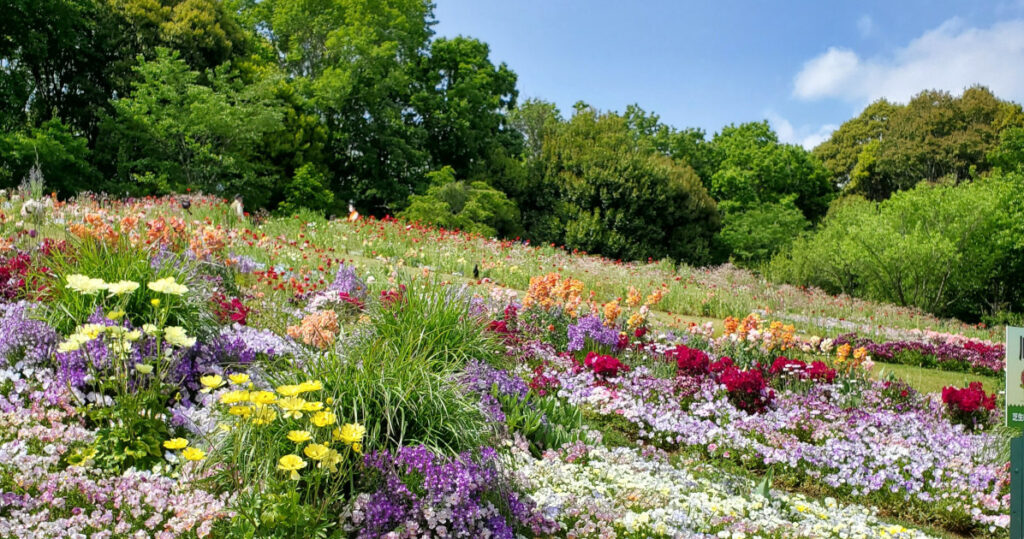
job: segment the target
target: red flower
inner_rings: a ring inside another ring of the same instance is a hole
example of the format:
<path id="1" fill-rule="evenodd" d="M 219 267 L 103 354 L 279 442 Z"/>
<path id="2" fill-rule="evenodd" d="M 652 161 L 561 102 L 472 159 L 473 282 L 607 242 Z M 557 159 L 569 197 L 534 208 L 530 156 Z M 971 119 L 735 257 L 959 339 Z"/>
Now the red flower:
<path id="1" fill-rule="evenodd" d="M 592 370 L 597 376 L 612 377 L 617 376 L 620 370 L 625 371 L 630 369 L 613 356 L 607 355 L 600 355 L 590 351 L 587 355 L 584 361 L 584 365 Z"/>
<path id="2" fill-rule="evenodd" d="M 679 372 L 692 375 L 707 374 L 710 361 L 708 355 L 703 351 L 680 345 L 666 352 L 666 357 L 670 359 L 674 358 Z"/>

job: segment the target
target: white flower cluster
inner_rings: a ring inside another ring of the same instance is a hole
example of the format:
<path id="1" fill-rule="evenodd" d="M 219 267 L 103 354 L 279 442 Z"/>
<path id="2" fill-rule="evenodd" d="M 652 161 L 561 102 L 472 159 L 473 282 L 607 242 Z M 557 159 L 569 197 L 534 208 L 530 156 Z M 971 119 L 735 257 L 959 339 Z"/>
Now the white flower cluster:
<path id="1" fill-rule="evenodd" d="M 881 522 L 872 509 L 855 505 L 840 505 L 831 497 L 819 502 L 800 495 L 773 490 L 769 499 L 754 493 L 755 486 L 745 479 L 724 475 L 712 480 L 673 466 L 666 459 L 645 457 L 636 448 L 568 447 L 560 452 L 548 452 L 542 460 L 535 460 L 524 454 L 519 455 L 516 472 L 543 513 L 558 519 L 570 536 L 582 537 L 595 536 L 611 527 L 619 537 L 690 537 L 703 534 L 725 538 L 757 537 L 761 536 L 858 538 L 876 537 L 919 538 L 928 536 L 918 531 Z"/>

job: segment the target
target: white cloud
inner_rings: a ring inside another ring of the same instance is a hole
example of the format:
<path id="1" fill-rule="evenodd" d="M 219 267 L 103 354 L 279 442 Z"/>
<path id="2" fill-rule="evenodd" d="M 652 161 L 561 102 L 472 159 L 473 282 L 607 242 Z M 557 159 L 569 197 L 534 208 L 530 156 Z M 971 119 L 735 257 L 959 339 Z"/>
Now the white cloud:
<path id="1" fill-rule="evenodd" d="M 869 15 L 865 14 L 860 17 L 857 22 L 857 27 L 862 37 L 866 38 L 873 34 L 875 29 L 875 25 L 873 19 Z"/>
<path id="2" fill-rule="evenodd" d="M 851 49 L 831 47 L 824 53 L 807 61 L 794 79 L 794 96 L 806 100 L 837 98 L 853 103 L 862 104 L 882 97 L 901 102 L 926 89 L 941 89 L 956 93 L 974 84 L 984 84 L 1000 97 L 1019 101 L 1024 100 L 1024 64 L 1024 19 L 1016 19 L 998 23 L 988 28 L 965 27 L 959 19 L 952 19 L 929 31 L 888 55 L 863 58 Z"/>
<path id="3" fill-rule="evenodd" d="M 791 144 L 797 144 L 809 150 L 828 139 L 833 131 L 839 127 L 834 124 L 827 124 L 816 128 L 808 125 L 803 125 L 799 127 L 794 127 L 791 122 L 773 111 L 769 111 L 764 114 L 781 142 Z"/>

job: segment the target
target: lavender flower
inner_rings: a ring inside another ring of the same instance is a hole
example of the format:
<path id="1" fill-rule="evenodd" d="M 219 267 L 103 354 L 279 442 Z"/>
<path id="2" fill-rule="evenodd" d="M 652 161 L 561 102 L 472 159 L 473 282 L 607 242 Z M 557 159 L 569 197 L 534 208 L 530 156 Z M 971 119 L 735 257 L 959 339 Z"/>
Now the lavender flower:
<path id="1" fill-rule="evenodd" d="M 618 343 L 618 332 L 613 328 L 606 327 L 598 316 L 592 315 L 588 315 L 581 318 L 574 324 L 568 326 L 568 335 L 569 341 L 567 349 L 569 352 L 583 350 L 587 338 L 601 345 L 613 347 Z"/>

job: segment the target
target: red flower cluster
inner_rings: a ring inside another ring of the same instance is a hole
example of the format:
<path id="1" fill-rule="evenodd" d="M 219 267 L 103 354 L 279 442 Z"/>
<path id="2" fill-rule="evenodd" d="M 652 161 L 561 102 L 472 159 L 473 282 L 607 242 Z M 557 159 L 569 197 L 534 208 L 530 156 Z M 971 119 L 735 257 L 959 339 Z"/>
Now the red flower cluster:
<path id="1" fill-rule="evenodd" d="M 14 300 L 24 291 L 26 282 L 26 276 L 31 265 L 31 257 L 27 254 L 21 253 L 3 260 L 0 264 L 0 296 L 5 300 Z"/>
<path id="2" fill-rule="evenodd" d="M 398 290 L 382 290 L 380 293 L 380 302 L 383 307 L 388 308 L 399 303 L 403 300 L 406 289 L 405 285 L 399 285 Z"/>
<path id="3" fill-rule="evenodd" d="M 362 311 L 364 308 L 364 302 L 358 298 L 352 296 L 346 292 L 339 292 L 339 300 L 354 307 L 356 311 Z"/>
<path id="4" fill-rule="evenodd" d="M 981 382 L 971 382 L 967 388 L 944 387 L 942 391 L 942 400 L 946 407 L 952 421 L 964 425 L 972 430 L 981 429 L 988 425 L 992 418 L 991 411 L 995 409 L 996 403 L 996 394 L 986 395 Z"/>
<path id="5" fill-rule="evenodd" d="M 800 360 L 780 356 L 776 359 L 768 370 L 770 376 L 780 376 L 788 373 L 793 374 L 803 380 L 823 381 L 827 383 L 833 383 L 836 377 L 837 372 L 821 361 L 813 361 L 810 365 Z"/>
<path id="6" fill-rule="evenodd" d="M 727 367 L 719 376 L 719 381 L 726 386 L 730 400 L 735 406 L 749 413 L 758 413 L 764 411 L 774 398 L 774 391 L 767 389 L 767 385 L 760 370 L 754 368 L 746 370 L 741 370 L 734 367 Z"/>
<path id="7" fill-rule="evenodd" d="M 613 356 L 607 355 L 600 355 L 590 351 L 587 355 L 584 361 L 584 365 L 594 371 L 597 376 L 612 377 L 617 376 L 620 370 L 625 372 L 629 368 Z"/>
<path id="8" fill-rule="evenodd" d="M 545 369 L 547 365 L 547 360 L 533 368 L 533 376 L 528 385 L 537 395 L 542 396 L 547 395 L 549 391 L 553 391 L 560 387 L 560 382 L 556 377 L 545 374 Z"/>
<path id="9" fill-rule="evenodd" d="M 732 359 L 728 357 L 724 356 L 718 360 L 714 362 L 709 365 L 709 371 L 714 374 L 720 374 L 726 370 L 734 367 L 734 363 Z"/>
<path id="10" fill-rule="evenodd" d="M 683 374 L 696 375 L 706 374 L 709 369 L 710 361 L 709 357 L 704 351 L 688 347 L 683 345 L 680 345 L 666 352 L 666 357 L 670 359 L 675 359 L 679 373 Z"/>
<path id="11" fill-rule="evenodd" d="M 229 299 L 222 293 L 216 291 L 212 298 L 214 305 L 213 311 L 221 323 L 237 323 L 241 325 L 246 325 L 250 308 L 244 305 L 239 298 L 234 297 Z"/>
<path id="12" fill-rule="evenodd" d="M 986 395 L 981 382 L 971 382 L 967 388 L 944 387 L 942 391 L 942 400 L 948 407 L 957 409 L 964 412 L 973 412 L 983 408 L 985 410 L 990 411 L 994 409 L 996 404 L 996 394 Z"/>

